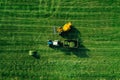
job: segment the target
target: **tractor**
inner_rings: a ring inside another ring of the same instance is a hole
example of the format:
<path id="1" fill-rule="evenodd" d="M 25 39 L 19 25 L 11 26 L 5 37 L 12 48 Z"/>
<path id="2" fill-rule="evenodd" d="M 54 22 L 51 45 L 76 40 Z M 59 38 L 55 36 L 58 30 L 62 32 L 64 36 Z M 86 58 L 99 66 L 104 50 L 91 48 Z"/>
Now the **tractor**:
<path id="1" fill-rule="evenodd" d="M 48 40 L 47 44 L 48 44 L 49 47 L 58 47 L 71 48 L 78 48 L 78 40 L 74 39 L 70 39 L 68 38 L 64 40 Z M 66 23 L 64 26 L 57 28 L 57 31 L 62 37 L 64 34 L 71 34 L 69 32 L 72 28 L 72 24 L 73 23 L 70 22 Z M 54 26 L 53 29 L 55 35 L 56 33 L 56 29 Z"/>
<path id="2" fill-rule="evenodd" d="M 62 41 L 56 40 L 48 40 L 48 42 L 47 42 L 49 47 L 58 47 L 71 48 L 78 48 L 78 40 L 71 40 L 67 39 Z"/>
<path id="3" fill-rule="evenodd" d="M 71 28 L 72 27 L 72 23 L 70 22 L 66 23 L 64 26 L 57 28 L 57 32 L 61 33 L 60 34 L 64 32 L 68 32 Z"/>
<path id="4" fill-rule="evenodd" d="M 56 47 L 60 46 L 60 41 L 58 40 L 48 40 L 47 44 L 48 44 L 49 47 Z"/>

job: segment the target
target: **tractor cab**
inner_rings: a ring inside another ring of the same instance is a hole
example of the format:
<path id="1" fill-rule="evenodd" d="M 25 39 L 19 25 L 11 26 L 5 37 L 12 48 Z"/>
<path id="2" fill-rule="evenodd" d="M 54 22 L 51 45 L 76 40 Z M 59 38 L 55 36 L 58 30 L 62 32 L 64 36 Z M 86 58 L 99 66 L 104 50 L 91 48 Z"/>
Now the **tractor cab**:
<path id="1" fill-rule="evenodd" d="M 58 46 L 60 46 L 59 40 L 55 40 L 51 41 L 53 40 L 48 40 L 48 42 L 47 42 L 49 47 Z"/>

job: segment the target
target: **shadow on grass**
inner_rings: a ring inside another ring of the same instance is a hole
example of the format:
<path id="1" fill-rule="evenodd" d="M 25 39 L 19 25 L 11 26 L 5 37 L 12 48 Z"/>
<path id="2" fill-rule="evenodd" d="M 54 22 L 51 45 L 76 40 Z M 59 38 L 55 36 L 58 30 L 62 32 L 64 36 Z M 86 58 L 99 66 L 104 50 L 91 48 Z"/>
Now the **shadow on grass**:
<path id="1" fill-rule="evenodd" d="M 65 39 L 78 40 L 78 48 L 70 48 L 56 47 L 59 49 L 64 52 L 65 52 L 66 55 L 70 55 L 73 54 L 79 57 L 86 58 L 84 57 L 89 57 L 87 53 L 89 50 L 90 52 L 90 50 L 86 48 L 83 44 L 83 42 L 81 38 L 81 34 L 79 30 L 77 30 L 73 25 L 71 29 L 71 30 L 67 32 L 62 33 L 59 35 Z M 61 46 L 63 46 L 62 44 Z"/>
<path id="2" fill-rule="evenodd" d="M 80 31 L 79 31 L 73 26 L 70 28 L 72 29 L 66 32 L 61 33 L 60 36 L 66 39 L 80 39 L 81 42 L 81 35 Z"/>
<path id="3" fill-rule="evenodd" d="M 34 58 L 39 59 L 40 59 L 40 55 L 33 55 Z"/>
<path id="4" fill-rule="evenodd" d="M 34 51 L 32 57 L 37 58 L 35 59 L 40 59 L 40 55 L 36 52 L 38 51 Z"/>
<path id="5" fill-rule="evenodd" d="M 64 51 L 66 55 L 70 55 L 73 54 L 77 56 L 78 57 L 84 58 L 89 57 L 87 53 L 89 51 L 91 51 L 84 46 L 85 45 L 80 45 L 79 48 L 72 48 L 65 50 Z"/>
<path id="6" fill-rule="evenodd" d="M 40 55 L 33 55 L 34 58 L 39 59 L 40 59 Z"/>

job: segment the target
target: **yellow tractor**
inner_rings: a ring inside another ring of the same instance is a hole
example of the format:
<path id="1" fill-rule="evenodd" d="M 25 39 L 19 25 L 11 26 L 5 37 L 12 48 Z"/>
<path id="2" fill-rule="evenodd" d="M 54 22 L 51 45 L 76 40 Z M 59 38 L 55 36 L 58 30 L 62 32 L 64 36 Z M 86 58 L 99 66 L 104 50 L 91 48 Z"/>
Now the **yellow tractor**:
<path id="1" fill-rule="evenodd" d="M 66 23 L 64 26 L 58 28 L 57 31 L 58 32 L 60 33 L 69 31 L 70 30 L 72 25 L 71 22 Z"/>

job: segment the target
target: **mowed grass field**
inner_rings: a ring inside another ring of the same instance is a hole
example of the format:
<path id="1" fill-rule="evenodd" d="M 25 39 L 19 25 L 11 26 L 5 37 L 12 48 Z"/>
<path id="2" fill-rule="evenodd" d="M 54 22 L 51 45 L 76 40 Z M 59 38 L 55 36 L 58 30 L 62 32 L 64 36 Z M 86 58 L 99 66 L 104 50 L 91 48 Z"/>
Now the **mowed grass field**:
<path id="1" fill-rule="evenodd" d="M 120 0 L 0 0 L 0 80 L 120 80 Z M 71 50 L 68 49 L 50 48 L 47 45 L 47 39 L 62 39 L 57 35 L 53 34 L 53 26 L 57 27 L 62 26 L 69 21 L 71 22 L 79 33 L 79 34 L 72 33 L 74 36 L 79 37 L 81 43 L 79 49 Z M 29 50 L 36 50 L 40 58 L 36 59 L 35 57 L 29 56 Z"/>

